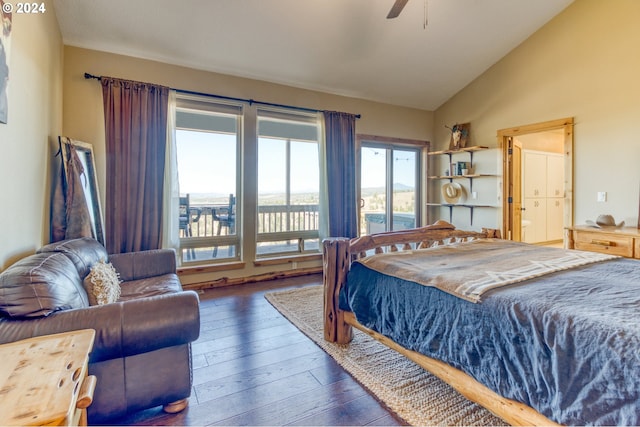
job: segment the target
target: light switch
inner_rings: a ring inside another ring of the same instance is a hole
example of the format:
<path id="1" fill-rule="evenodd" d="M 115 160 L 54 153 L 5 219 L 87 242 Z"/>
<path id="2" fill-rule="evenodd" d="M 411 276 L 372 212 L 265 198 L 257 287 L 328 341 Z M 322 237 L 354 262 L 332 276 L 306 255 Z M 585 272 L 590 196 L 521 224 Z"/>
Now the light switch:
<path id="1" fill-rule="evenodd" d="M 597 201 L 600 202 L 606 202 L 607 200 L 607 192 L 598 192 L 597 195 Z"/>

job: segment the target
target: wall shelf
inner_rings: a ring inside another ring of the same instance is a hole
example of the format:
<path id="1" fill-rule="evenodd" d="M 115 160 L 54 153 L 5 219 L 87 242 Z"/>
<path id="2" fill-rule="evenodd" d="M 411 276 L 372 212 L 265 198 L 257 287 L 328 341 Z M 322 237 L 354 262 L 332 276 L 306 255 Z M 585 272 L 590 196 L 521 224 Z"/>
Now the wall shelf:
<path id="1" fill-rule="evenodd" d="M 498 175 L 492 174 L 468 174 L 466 175 L 454 175 L 452 176 L 448 175 L 432 176 L 428 176 L 429 179 L 447 179 L 451 182 L 455 179 L 465 179 L 463 178 L 469 179 L 470 192 L 473 192 L 473 179 L 475 178 L 490 177 L 494 177 Z"/>
<path id="2" fill-rule="evenodd" d="M 472 153 L 476 151 L 485 150 L 489 148 L 486 146 L 472 146 L 470 147 L 466 147 L 455 150 L 449 150 L 433 151 L 428 153 L 429 156 L 434 155 L 450 155 L 460 153 L 469 152 L 467 153 Z"/>
<path id="3" fill-rule="evenodd" d="M 470 225 L 473 225 L 473 212 L 475 208 L 495 208 L 495 206 L 489 205 L 467 204 L 457 204 L 435 203 L 427 203 L 426 206 L 439 207 L 449 207 L 449 222 L 452 223 L 453 211 L 453 207 L 462 207 L 470 209 Z"/>
<path id="4" fill-rule="evenodd" d="M 427 156 L 445 155 L 449 157 L 449 164 L 451 164 L 453 156 L 458 154 L 465 153 L 469 154 L 469 168 L 473 171 L 473 153 L 479 151 L 488 149 L 488 146 L 471 146 L 453 150 L 445 150 L 429 152 Z M 457 204 L 437 203 L 426 203 L 427 207 L 449 207 L 449 222 L 452 222 L 453 216 L 453 208 L 457 207 L 461 207 L 469 209 L 470 215 L 470 224 L 473 225 L 473 217 L 474 209 L 479 208 L 496 208 L 492 205 L 476 204 L 469 204 L 461 203 Z M 451 183 L 454 180 L 465 179 L 469 179 L 469 191 L 473 193 L 473 180 L 477 178 L 496 177 L 496 174 L 470 173 L 472 174 L 460 175 L 438 175 L 428 176 L 428 179 L 445 180 L 449 180 Z"/>

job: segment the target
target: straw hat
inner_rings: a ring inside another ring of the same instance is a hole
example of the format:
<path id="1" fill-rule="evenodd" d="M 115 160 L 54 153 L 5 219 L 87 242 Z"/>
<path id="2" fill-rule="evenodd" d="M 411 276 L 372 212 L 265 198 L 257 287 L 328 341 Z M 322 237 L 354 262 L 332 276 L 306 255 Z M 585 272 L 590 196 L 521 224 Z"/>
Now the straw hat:
<path id="1" fill-rule="evenodd" d="M 445 183 L 442 187 L 442 193 L 443 197 L 448 204 L 455 204 L 460 202 L 464 195 L 463 187 L 459 184 L 455 182 Z"/>

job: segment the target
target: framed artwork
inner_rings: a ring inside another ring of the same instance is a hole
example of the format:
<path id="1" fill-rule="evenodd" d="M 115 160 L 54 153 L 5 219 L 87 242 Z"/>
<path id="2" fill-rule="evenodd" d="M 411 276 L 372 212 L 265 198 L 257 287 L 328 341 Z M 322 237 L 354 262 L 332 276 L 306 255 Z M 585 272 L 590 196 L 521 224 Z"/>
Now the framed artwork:
<path id="1" fill-rule="evenodd" d="M 10 3 L 6 3 L 4 0 L 0 0 L 1 13 L 0 32 L 0 123 L 7 123 L 8 117 L 8 95 L 9 73 L 10 39 L 12 24 L 12 8 Z"/>
<path id="2" fill-rule="evenodd" d="M 451 134 L 449 150 L 457 150 L 466 147 L 468 142 L 469 136 L 470 123 L 466 123 L 462 124 L 456 124 L 451 128 Z"/>
<path id="3" fill-rule="evenodd" d="M 92 145 L 88 143 L 71 139 L 60 135 L 59 140 L 62 155 L 64 175 L 67 176 L 70 172 L 69 167 L 73 161 L 71 155 L 73 149 L 78 157 L 82 166 L 81 183 L 88 210 L 91 225 L 92 237 L 104 245 L 105 244 L 104 233 L 104 226 L 97 181 L 96 171 Z"/>

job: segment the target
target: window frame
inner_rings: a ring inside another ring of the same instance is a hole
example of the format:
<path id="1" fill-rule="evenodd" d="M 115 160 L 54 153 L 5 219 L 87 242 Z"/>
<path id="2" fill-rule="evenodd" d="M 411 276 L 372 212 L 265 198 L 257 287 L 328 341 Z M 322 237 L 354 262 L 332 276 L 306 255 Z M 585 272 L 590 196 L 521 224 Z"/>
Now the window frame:
<path id="1" fill-rule="evenodd" d="M 185 267 L 203 265 L 211 265 L 241 261 L 243 257 L 243 241 L 242 226 L 243 211 L 241 202 L 242 198 L 243 144 L 243 129 L 245 110 L 245 103 L 221 100 L 199 95 L 176 93 L 176 116 L 180 113 L 191 113 L 195 114 L 234 117 L 236 122 L 235 139 L 235 176 L 235 189 L 234 194 L 236 198 L 235 215 L 235 233 L 231 235 L 190 237 L 184 236 L 179 237 L 178 259 L 181 266 Z M 185 252 L 204 248 L 213 250 L 218 248 L 227 246 L 234 247 L 233 256 L 221 258 L 209 258 L 198 260 L 191 260 L 184 256 Z M 197 132 L 226 133 L 221 131 L 209 130 L 179 126 L 176 119 L 175 130 L 184 130 Z M 176 147 L 178 142 L 176 137 Z"/>
<path id="2" fill-rule="evenodd" d="M 271 232 L 259 232 L 259 218 L 260 212 L 259 193 L 257 189 L 256 194 L 256 220 L 255 257 L 256 261 L 274 258 L 288 258 L 303 255 L 312 255 L 321 254 L 320 235 L 319 231 L 320 223 L 317 219 L 318 228 L 314 230 L 291 230 Z M 315 141 L 308 139 L 279 137 L 266 135 L 263 138 L 285 141 L 285 160 L 286 164 L 285 179 L 285 207 L 296 206 L 291 204 L 291 143 L 298 141 L 316 144 L 320 157 L 320 147 L 322 135 L 320 118 L 317 113 L 294 110 L 284 110 L 275 108 L 259 107 L 256 112 L 256 148 L 258 152 L 261 138 L 259 127 L 261 120 L 284 121 L 295 124 L 315 125 L 317 134 Z M 265 252 L 260 253 L 259 244 L 263 243 L 283 241 L 293 241 L 298 240 L 297 250 L 293 251 Z M 310 249 L 304 248 L 307 240 L 318 240 L 317 248 Z M 318 162 L 318 199 L 321 186 L 320 160 Z M 256 189 L 260 187 L 259 176 L 257 172 L 256 177 Z M 318 201 L 317 215 L 320 216 L 319 201 Z M 259 154 L 257 160 L 259 165 Z"/>
<path id="3" fill-rule="evenodd" d="M 423 177 L 427 177 L 427 169 L 428 165 L 427 158 L 430 142 L 425 140 L 419 140 L 362 134 L 356 134 L 356 169 L 358 200 L 362 199 L 361 188 L 361 151 L 362 147 L 376 148 L 386 150 L 392 152 L 395 150 L 416 151 L 416 166 L 415 175 L 416 179 L 415 198 L 415 226 L 418 227 L 425 223 L 426 210 L 424 204 L 427 199 L 427 182 L 423 182 Z M 393 192 L 392 188 L 387 188 L 387 199 L 391 202 L 386 204 L 386 221 L 385 228 L 393 231 L 392 216 L 388 215 L 393 212 Z M 387 159 L 386 170 L 387 180 L 393 183 L 393 170 L 392 159 Z M 359 203 L 358 208 L 358 219 L 361 220 L 361 206 Z"/>

